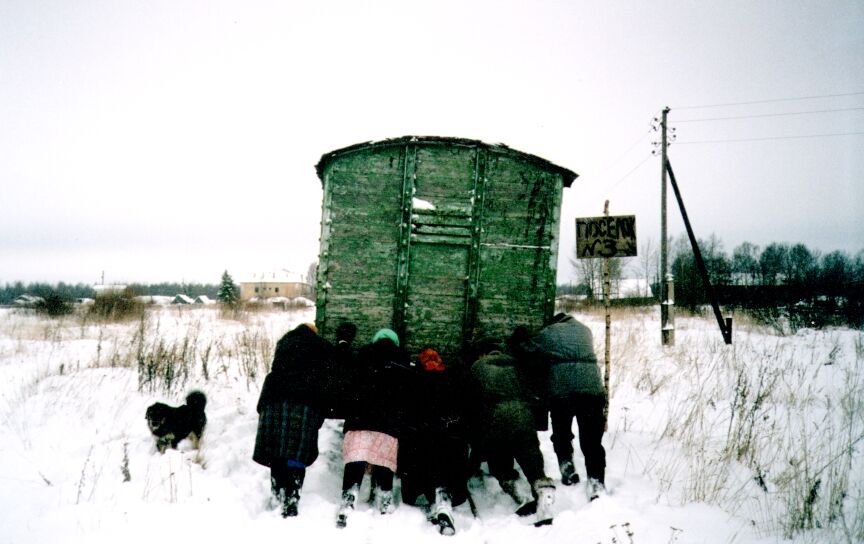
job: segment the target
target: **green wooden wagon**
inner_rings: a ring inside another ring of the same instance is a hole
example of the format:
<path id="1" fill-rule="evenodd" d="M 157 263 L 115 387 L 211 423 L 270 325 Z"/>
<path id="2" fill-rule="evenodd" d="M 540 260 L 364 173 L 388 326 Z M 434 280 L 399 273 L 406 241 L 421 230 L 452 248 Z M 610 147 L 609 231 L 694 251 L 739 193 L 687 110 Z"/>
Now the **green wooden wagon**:
<path id="1" fill-rule="evenodd" d="M 484 335 L 508 336 L 517 325 L 539 328 L 554 310 L 560 207 L 563 188 L 570 186 L 578 174 L 537 157 L 498 144 L 492 145 L 475 140 L 435 137 L 404 137 L 354 145 L 324 154 L 316 168 L 323 185 L 323 206 L 317 286 L 316 323 L 322 335 L 331 339 L 339 322 L 350 321 L 358 325 L 358 343 L 367 343 L 377 329 L 388 326 L 397 332 L 408 351 L 414 354 L 426 346 L 436 347 L 446 358 L 458 357 L 467 343 Z"/>

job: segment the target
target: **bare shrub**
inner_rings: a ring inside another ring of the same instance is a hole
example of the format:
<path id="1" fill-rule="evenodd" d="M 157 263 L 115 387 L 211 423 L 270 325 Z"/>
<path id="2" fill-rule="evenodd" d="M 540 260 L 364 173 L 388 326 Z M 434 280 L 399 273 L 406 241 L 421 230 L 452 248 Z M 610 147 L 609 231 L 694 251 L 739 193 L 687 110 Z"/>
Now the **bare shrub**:
<path id="1" fill-rule="evenodd" d="M 656 347 L 660 340 L 650 333 L 657 320 L 640 327 L 638 313 L 628 318 L 627 327 L 613 327 L 613 387 L 632 387 L 658 404 L 644 422 L 655 428 L 653 452 L 642 452 L 638 458 L 646 475 L 657 481 L 661 490 L 684 503 L 702 501 L 719 505 L 729 512 L 746 514 L 763 534 L 782 534 L 789 539 L 816 530 L 844 534 L 848 542 L 862 541 L 864 534 L 864 486 L 849 479 L 861 466 L 859 450 L 864 442 L 864 365 L 856 364 L 864 359 L 864 335 L 852 336 L 846 331 L 803 332 L 791 337 L 785 325 L 774 331 L 746 320 L 739 320 L 734 345 L 724 346 L 720 336 L 706 337 L 700 329 L 690 336 L 694 321 L 684 317 L 675 324 L 679 334 L 675 346 Z M 624 407 L 625 427 L 638 425 L 638 412 Z M 594 323 L 595 347 L 602 345 L 601 323 Z M 590 311 L 588 320 L 602 320 Z"/>
<path id="2" fill-rule="evenodd" d="M 146 310 L 145 304 L 134 298 L 134 294 L 132 290 L 127 288 L 121 292 L 110 292 L 98 295 L 93 304 L 89 306 L 87 313 L 87 317 L 98 320 L 108 322 L 129 321 L 127 320 L 140 319 L 144 314 Z"/>
<path id="3" fill-rule="evenodd" d="M 226 361 L 233 360 L 237 363 L 241 376 L 246 377 L 247 387 L 257 380 L 259 376 L 269 372 L 269 364 L 274 346 L 272 341 L 263 329 L 245 329 L 234 336 L 231 343 L 226 345 L 220 342 L 217 346 L 217 351 L 223 362 L 221 371 L 227 374 L 228 368 Z"/>
<path id="4" fill-rule="evenodd" d="M 44 294 L 34 305 L 34 309 L 38 313 L 54 317 L 68 315 L 72 313 L 74 309 L 72 303 L 71 298 L 63 295 L 55 291 L 51 291 Z"/>
<path id="5" fill-rule="evenodd" d="M 123 441 L 123 456 L 121 466 L 121 473 L 123 476 L 123 482 L 127 482 L 131 481 L 131 473 L 129 467 L 128 445 L 128 441 Z"/>
<path id="6" fill-rule="evenodd" d="M 200 321 L 193 323 L 180 338 L 171 339 L 158 336 L 158 322 L 152 340 L 148 340 L 146 321 L 142 319 L 136 334 L 135 348 L 137 361 L 139 392 L 146 387 L 152 392 L 158 388 L 166 392 L 184 389 L 197 362 L 198 334 L 200 330 Z"/>

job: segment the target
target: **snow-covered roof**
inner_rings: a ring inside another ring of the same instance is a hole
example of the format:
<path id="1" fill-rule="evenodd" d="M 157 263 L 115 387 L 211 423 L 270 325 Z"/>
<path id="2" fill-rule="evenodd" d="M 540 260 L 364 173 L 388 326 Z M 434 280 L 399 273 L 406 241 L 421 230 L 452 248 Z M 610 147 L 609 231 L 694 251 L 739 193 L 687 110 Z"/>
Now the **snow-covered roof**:
<path id="1" fill-rule="evenodd" d="M 119 292 L 124 291 L 128 286 L 124 284 L 94 284 L 92 287 L 94 291 L 98 294 L 103 293 L 115 292 Z"/>
<path id="2" fill-rule="evenodd" d="M 208 296 L 204 295 L 198 295 L 194 300 L 195 303 L 206 304 L 214 304 L 217 302 L 216 301 L 209 298 Z"/>
<path id="3" fill-rule="evenodd" d="M 626 278 L 613 283 L 611 298 L 626 298 L 649 297 L 653 296 L 651 287 L 648 281 L 643 278 Z M 617 294 L 615 291 L 615 287 L 614 283 L 617 283 Z"/>
<path id="4" fill-rule="evenodd" d="M 173 299 L 172 304 L 193 304 L 194 300 L 190 297 L 184 294 L 177 294 Z"/>
<path id="5" fill-rule="evenodd" d="M 173 302 L 174 297 L 161 295 L 144 295 L 140 296 L 135 296 L 134 299 L 145 304 L 167 305 Z"/>
<path id="6" fill-rule="evenodd" d="M 14 304 L 21 306 L 29 306 L 34 305 L 43 301 L 44 299 L 38 296 L 26 294 L 22 294 L 15 299 Z"/>

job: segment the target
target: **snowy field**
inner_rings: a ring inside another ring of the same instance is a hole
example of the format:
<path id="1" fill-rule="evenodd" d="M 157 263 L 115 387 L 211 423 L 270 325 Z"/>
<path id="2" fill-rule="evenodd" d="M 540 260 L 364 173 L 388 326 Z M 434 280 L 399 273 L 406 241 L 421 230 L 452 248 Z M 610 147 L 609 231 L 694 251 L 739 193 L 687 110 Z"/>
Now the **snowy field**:
<path id="1" fill-rule="evenodd" d="M 847 330 L 803 330 L 785 337 L 736 317 L 733 346 L 725 346 L 713 319 L 677 318 L 676 347 L 659 346 L 659 311 L 629 312 L 613 316 L 611 413 L 605 441 L 608 495 L 589 504 L 583 484 L 558 488 L 554 525 L 535 529 L 512 514 L 513 504 L 492 479 L 470 483 L 479 513 L 475 519 L 466 504 L 456 509 L 456 536 L 441 537 L 418 509 L 400 504 L 393 516 L 379 516 L 363 502 L 342 531 L 333 526 L 342 481 L 338 422 L 328 420 L 320 436 L 321 457 L 308 471 L 297 518 L 283 519 L 270 503 L 269 472 L 251 460 L 257 421 L 255 404 L 277 338 L 298 323 L 314 320 L 314 310 L 249 314 L 224 320 L 217 308 L 172 308 L 149 309 L 146 320 L 117 324 L 87 322 L 76 316 L 53 320 L 0 308 L 0 543 L 326 542 L 419 544 L 425 542 L 482 543 L 618 544 L 818 542 L 864 542 L 864 333 Z M 160 456 L 144 421 L 145 408 L 156 400 L 179 404 L 192 387 L 206 391 L 208 424 L 199 452 L 187 443 Z M 603 316 L 574 314 L 593 328 L 598 356 L 603 359 Z M 560 477 L 547 433 L 539 433 L 549 476 Z M 584 466 L 577 448 L 577 468 L 584 482 Z"/>

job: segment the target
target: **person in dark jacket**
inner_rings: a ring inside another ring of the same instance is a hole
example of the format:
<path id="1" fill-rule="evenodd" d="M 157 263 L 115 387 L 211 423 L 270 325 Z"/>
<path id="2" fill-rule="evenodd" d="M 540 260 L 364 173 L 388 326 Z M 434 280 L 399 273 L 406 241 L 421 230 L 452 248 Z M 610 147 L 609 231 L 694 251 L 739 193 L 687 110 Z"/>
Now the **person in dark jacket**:
<path id="1" fill-rule="evenodd" d="M 552 523 L 552 506 L 554 502 L 554 486 L 544 471 L 544 461 L 540 448 L 532 408 L 532 396 L 516 358 L 504 352 L 501 342 L 489 338 L 480 340 L 475 350 L 480 357 L 471 365 L 470 373 L 476 389 L 477 407 L 480 424 L 475 426 L 478 446 L 487 462 L 491 475 L 497 479 L 503 490 L 519 504 L 519 515 L 536 511 L 536 526 Z M 520 495 L 517 488 L 518 474 L 513 465 L 514 458 L 531 485 L 531 490 L 534 501 L 530 501 Z"/>
<path id="2" fill-rule="evenodd" d="M 577 423 L 580 448 L 584 457 L 588 482 L 587 489 L 591 501 L 605 491 L 605 450 L 601 444 L 605 426 L 604 409 L 607 393 L 604 387 L 593 346 L 593 339 L 590 329 L 571 316 L 562 313 L 553 317 L 550 323 L 531 339 L 521 344 L 523 355 L 545 368 L 547 375 L 547 391 L 552 427 L 551 441 L 559 463 L 563 485 L 570 485 L 580 481 L 573 460 L 573 439 L 572 424 L 574 417 Z"/>
<path id="3" fill-rule="evenodd" d="M 326 418 L 335 419 L 345 419 L 345 405 L 351 391 L 352 385 L 350 381 L 355 370 L 356 350 L 352 347 L 358 329 L 355 324 L 346 321 L 339 324 L 335 332 L 335 341 L 333 359 L 333 366 L 334 374 L 329 386 L 331 402 Z"/>
<path id="4" fill-rule="evenodd" d="M 318 458 L 318 433 L 327 410 L 326 385 L 330 378 L 331 344 L 318 336 L 316 326 L 307 323 L 298 326 L 284 335 L 277 343 L 271 370 L 265 378 L 257 405 L 259 420 L 252 460 L 271 469 L 271 489 L 277 501 L 281 504 L 283 517 L 297 516 L 300 493 L 305 477 L 305 469 Z"/>
<path id="5" fill-rule="evenodd" d="M 346 398 L 343 449 L 344 470 L 341 503 L 337 516 L 337 527 L 344 527 L 347 523 L 347 515 L 354 509 L 357 497 L 367 466 L 371 466 L 372 484 L 376 507 L 381 514 L 391 514 L 395 507 L 393 500 L 393 477 L 397 467 L 398 440 L 403 424 L 400 410 L 404 403 L 400 399 L 405 392 L 404 383 L 411 373 L 408 355 L 399 345 L 399 339 L 395 332 L 389 329 L 380 329 L 373 337 L 371 343 L 364 346 L 359 350 L 354 372 L 350 381 L 353 387 Z"/>
<path id="6" fill-rule="evenodd" d="M 437 350 L 425 347 L 418 355 L 418 367 L 409 386 L 410 403 L 404 407 L 409 419 L 399 440 L 398 471 L 401 481 L 402 502 L 425 508 L 430 521 L 437 525 L 440 533 L 446 535 L 456 534 L 452 509 L 467 500 L 468 444 L 464 418 L 467 393 L 462 386 L 464 382 L 455 370 L 445 365 Z"/>

